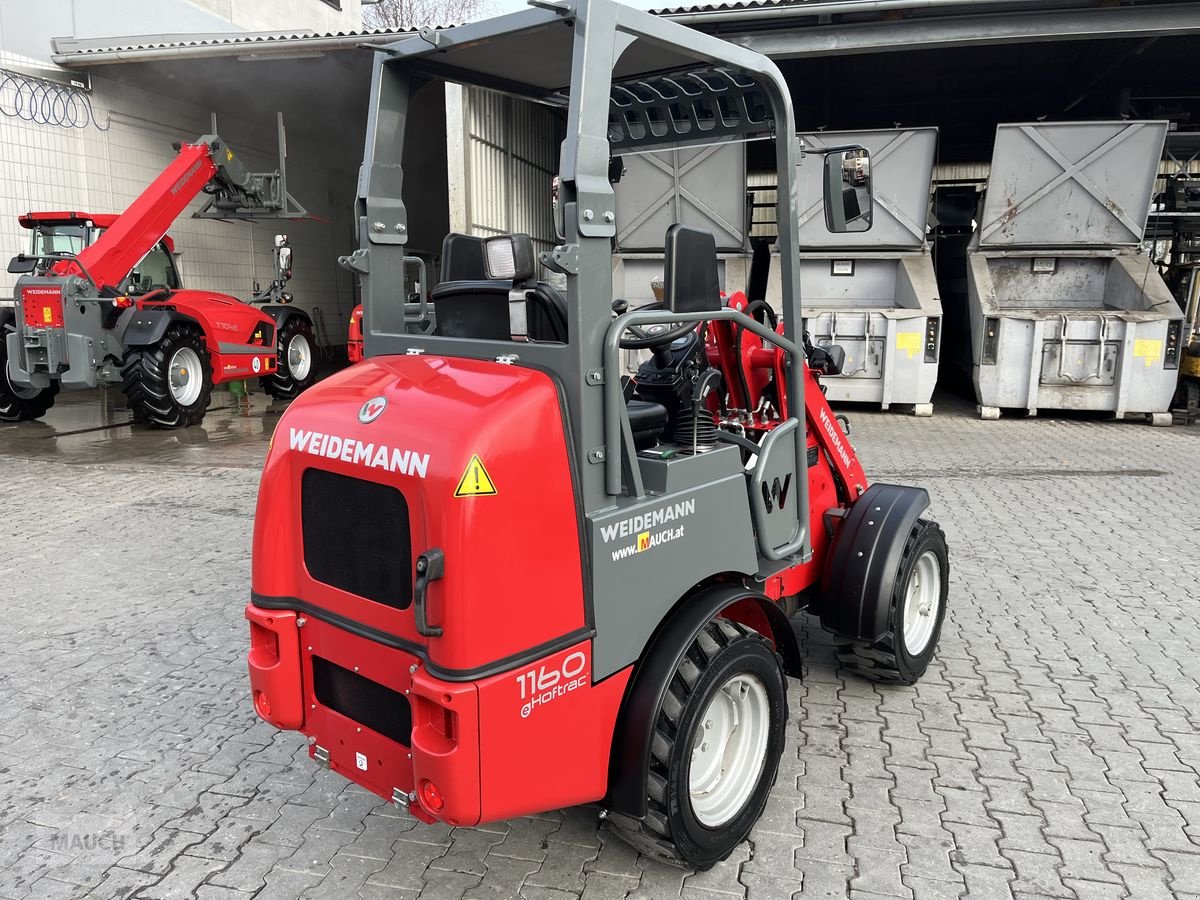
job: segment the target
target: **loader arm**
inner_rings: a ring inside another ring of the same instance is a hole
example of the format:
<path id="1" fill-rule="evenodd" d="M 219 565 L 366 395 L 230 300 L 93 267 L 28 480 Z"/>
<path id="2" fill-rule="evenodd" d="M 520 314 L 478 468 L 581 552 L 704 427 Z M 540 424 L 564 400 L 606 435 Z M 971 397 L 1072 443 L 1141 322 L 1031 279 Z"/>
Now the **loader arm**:
<path id="1" fill-rule="evenodd" d="M 80 269 L 94 280 L 97 291 L 117 289 L 140 261 L 162 238 L 175 220 L 202 191 L 211 195 L 209 201 L 196 215 L 204 217 L 246 219 L 306 217 L 308 213 L 287 193 L 284 163 L 285 145 L 281 118 L 279 122 L 280 166 L 274 173 L 249 172 L 229 145 L 215 133 L 205 134 L 194 143 L 176 145 L 179 154 L 95 242 L 78 254 L 78 265 L 66 260 L 53 267 L 55 274 L 80 274 Z"/>
<path id="2" fill-rule="evenodd" d="M 78 254 L 79 263 L 95 282 L 97 289 L 118 288 L 134 267 L 162 238 L 175 220 L 210 181 L 219 177 L 219 168 L 213 161 L 211 149 L 207 143 L 183 144 L 178 155 L 97 240 Z M 69 262 L 58 263 L 54 270 L 58 274 L 66 274 L 78 268 Z"/>

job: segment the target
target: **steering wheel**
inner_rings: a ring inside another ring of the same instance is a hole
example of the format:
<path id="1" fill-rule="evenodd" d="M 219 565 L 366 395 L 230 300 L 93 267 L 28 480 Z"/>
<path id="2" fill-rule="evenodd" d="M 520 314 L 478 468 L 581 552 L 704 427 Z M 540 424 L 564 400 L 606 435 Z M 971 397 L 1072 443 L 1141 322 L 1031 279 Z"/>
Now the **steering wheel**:
<path id="1" fill-rule="evenodd" d="M 700 320 L 680 324 L 664 331 L 655 331 L 649 330 L 657 327 L 661 329 L 662 325 L 645 327 L 636 325 L 627 325 L 625 331 L 635 336 L 631 338 L 622 337 L 619 342 L 619 348 L 630 350 L 650 349 L 668 344 L 686 335 L 695 329 Z M 634 311 L 646 311 L 658 309 L 662 309 L 663 303 L 655 302 L 638 308 Z"/>

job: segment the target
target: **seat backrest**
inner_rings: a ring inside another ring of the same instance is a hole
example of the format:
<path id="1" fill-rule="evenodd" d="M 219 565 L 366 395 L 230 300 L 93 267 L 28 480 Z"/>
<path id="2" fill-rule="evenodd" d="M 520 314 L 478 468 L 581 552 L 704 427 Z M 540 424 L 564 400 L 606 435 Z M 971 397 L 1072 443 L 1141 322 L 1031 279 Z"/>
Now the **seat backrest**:
<path id="1" fill-rule="evenodd" d="M 668 228 L 665 241 L 664 280 L 664 306 L 671 311 L 681 313 L 716 311 L 721 308 L 720 288 L 715 239 L 710 231 L 674 223 Z"/>
<path id="2" fill-rule="evenodd" d="M 432 290 L 432 298 L 436 314 L 435 333 L 440 336 L 500 340 L 511 340 L 509 305 L 511 282 L 504 280 L 473 280 L 469 281 L 443 281 Z M 527 296 L 537 293 L 546 303 L 527 301 L 529 338 L 536 341 L 566 341 L 567 311 L 565 302 L 559 293 L 547 285 L 540 283 Z M 545 306 L 554 308 L 551 313 Z"/>
<path id="3" fill-rule="evenodd" d="M 450 233 L 443 239 L 439 282 L 470 282 L 487 280 L 485 261 L 484 238 L 458 233 Z"/>
<path id="4" fill-rule="evenodd" d="M 508 300 L 511 283 L 507 281 L 469 280 L 444 281 L 433 289 L 432 298 L 436 314 L 435 333 L 441 336 L 499 340 L 511 340 Z M 443 257 L 443 272 L 445 269 L 445 257 Z"/>

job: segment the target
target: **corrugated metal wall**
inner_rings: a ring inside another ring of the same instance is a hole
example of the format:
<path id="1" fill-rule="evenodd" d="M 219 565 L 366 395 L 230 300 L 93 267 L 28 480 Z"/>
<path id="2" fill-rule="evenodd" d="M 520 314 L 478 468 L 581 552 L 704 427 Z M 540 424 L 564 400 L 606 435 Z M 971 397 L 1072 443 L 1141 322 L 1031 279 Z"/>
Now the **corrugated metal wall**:
<path id="1" fill-rule="evenodd" d="M 449 121 L 454 122 L 454 104 L 460 101 L 463 126 L 462 162 L 449 159 L 452 180 L 456 169 L 462 170 L 463 184 L 457 215 L 451 213 L 452 228 L 476 235 L 528 233 L 540 250 L 554 246 L 555 238 L 552 208 L 552 177 L 557 174 L 559 149 L 566 132 L 562 114 L 551 108 L 471 86 L 461 91 L 460 100 L 453 100 L 448 90 Z"/>

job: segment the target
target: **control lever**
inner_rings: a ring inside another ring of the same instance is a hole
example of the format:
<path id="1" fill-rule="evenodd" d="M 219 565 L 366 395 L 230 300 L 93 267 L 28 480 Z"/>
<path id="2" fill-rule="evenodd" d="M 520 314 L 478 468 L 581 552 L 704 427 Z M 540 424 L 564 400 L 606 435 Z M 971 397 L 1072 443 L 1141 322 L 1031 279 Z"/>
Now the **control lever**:
<path id="1" fill-rule="evenodd" d="M 431 582 L 441 579 L 444 574 L 444 554 L 441 549 L 431 548 L 419 556 L 416 562 L 416 578 L 414 586 L 414 598 L 413 603 L 417 630 L 420 635 L 427 637 L 441 637 L 444 630 L 439 626 L 429 625 L 427 615 L 427 588 Z"/>

